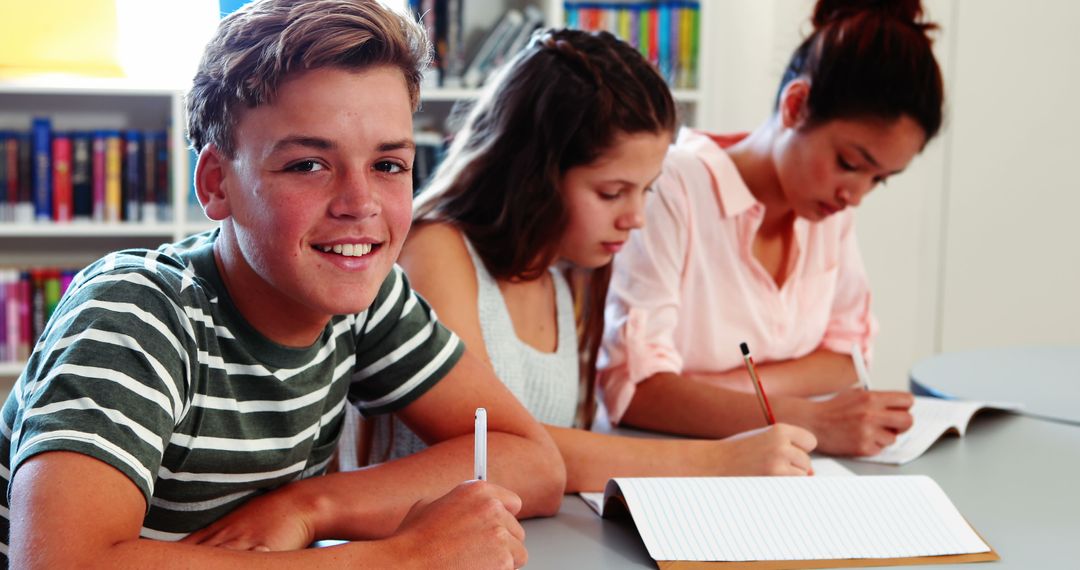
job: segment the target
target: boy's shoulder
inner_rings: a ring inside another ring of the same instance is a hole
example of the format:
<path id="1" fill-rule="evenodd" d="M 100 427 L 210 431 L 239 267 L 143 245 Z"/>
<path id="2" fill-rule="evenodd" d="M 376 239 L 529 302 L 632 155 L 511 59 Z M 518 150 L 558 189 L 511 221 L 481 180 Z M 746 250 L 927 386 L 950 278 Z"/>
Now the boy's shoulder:
<path id="1" fill-rule="evenodd" d="M 148 286 L 174 298 L 204 290 L 207 286 L 204 270 L 197 268 L 213 260 L 212 246 L 216 235 L 213 231 L 189 237 L 179 242 L 164 244 L 155 249 L 134 248 L 110 253 L 87 266 L 76 275 L 71 285 L 71 293 L 75 294 L 87 285 L 116 287 L 131 286 L 145 290 Z"/>

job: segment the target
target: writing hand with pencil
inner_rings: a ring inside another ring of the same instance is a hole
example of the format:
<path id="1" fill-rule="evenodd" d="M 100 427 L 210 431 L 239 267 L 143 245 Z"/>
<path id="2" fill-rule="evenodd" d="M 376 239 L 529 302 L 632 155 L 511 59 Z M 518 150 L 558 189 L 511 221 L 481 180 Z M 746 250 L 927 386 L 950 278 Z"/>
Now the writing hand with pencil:
<path id="1" fill-rule="evenodd" d="M 515 516 L 521 510 L 521 499 L 511 491 L 485 481 L 471 480 L 459 485 L 442 497 L 432 502 L 418 502 L 408 513 L 394 535 L 388 541 L 400 548 L 400 560 L 418 560 L 424 556 L 429 559 L 417 567 L 458 569 L 519 568 L 527 563 L 527 552 L 524 544 L 525 532 Z"/>
<path id="2" fill-rule="evenodd" d="M 522 506 L 521 498 L 511 491 L 487 481 L 487 412 L 485 408 L 477 408 L 474 415 L 474 479 L 464 482 L 439 499 L 431 502 L 421 501 L 414 505 L 391 540 L 403 545 L 403 551 L 412 555 L 418 552 L 430 553 L 438 557 L 421 567 L 456 568 L 518 568 L 525 565 L 528 556 L 524 544 L 525 532 L 516 517 Z"/>
<path id="3" fill-rule="evenodd" d="M 817 438 L 817 450 L 831 455 L 852 456 L 874 455 L 895 441 L 897 435 L 909 429 L 913 421 L 908 411 L 914 400 L 907 392 L 871 391 L 860 353 L 853 352 L 852 357 L 861 381 L 857 388 L 843 390 L 827 400 L 817 401 L 800 398 L 784 398 L 777 402 L 780 417 L 786 421 L 808 428 Z M 770 425 L 776 424 L 776 417 L 747 346 L 745 342 L 740 345 L 747 371 L 762 410 L 763 421 Z"/>
<path id="4" fill-rule="evenodd" d="M 741 433 L 720 440 L 704 440 L 697 442 L 706 447 L 694 456 L 710 463 L 711 469 L 703 470 L 706 474 L 717 476 L 799 476 L 813 474 L 810 453 L 817 446 L 817 440 L 811 432 L 801 427 L 782 423 Z"/>

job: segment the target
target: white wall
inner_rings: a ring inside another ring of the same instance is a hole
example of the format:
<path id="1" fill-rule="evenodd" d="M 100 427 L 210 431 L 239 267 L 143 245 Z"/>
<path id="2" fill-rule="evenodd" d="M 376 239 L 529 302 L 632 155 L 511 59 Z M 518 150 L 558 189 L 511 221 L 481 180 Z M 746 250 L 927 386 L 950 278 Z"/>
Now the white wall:
<path id="1" fill-rule="evenodd" d="M 928 16 L 942 26 L 934 46 L 945 76 L 947 105 L 945 127 L 907 171 L 870 195 L 858 212 L 860 243 L 874 291 L 875 311 L 882 325 L 872 370 L 876 385 L 903 389 L 913 362 L 938 352 L 981 347 L 1029 344 L 1080 344 L 1080 226 L 1068 218 L 1080 211 L 1080 188 L 1069 166 L 1080 161 L 1079 119 L 1070 105 L 1080 85 L 1080 37 L 1071 28 L 1080 18 L 1080 4 L 1071 0 L 1045 0 L 1020 6 L 1008 0 L 923 0 Z M 702 112 L 702 127 L 726 132 L 752 129 L 769 115 L 780 75 L 792 50 L 810 29 L 811 0 L 732 0 L 710 3 L 703 32 L 706 100 Z"/>
<path id="2" fill-rule="evenodd" d="M 1080 39 L 1075 27 L 1080 18 L 1080 3 L 1070 0 L 1043 0 L 1019 4 L 1005 0 L 960 1 L 949 165 L 943 308 L 940 338 L 944 350 L 1015 344 L 1080 344 L 1080 225 L 1075 218 L 1080 211 L 1080 184 L 1077 180 L 1077 167 L 1080 163 L 1080 116 L 1075 109 L 1080 85 Z"/>

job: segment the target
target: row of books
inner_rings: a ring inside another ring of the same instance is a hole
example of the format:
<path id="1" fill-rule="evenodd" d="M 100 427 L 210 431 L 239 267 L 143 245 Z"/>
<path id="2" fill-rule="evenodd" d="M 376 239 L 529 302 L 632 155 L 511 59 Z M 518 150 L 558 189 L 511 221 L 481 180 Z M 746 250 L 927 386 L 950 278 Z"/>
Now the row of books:
<path id="1" fill-rule="evenodd" d="M 435 48 L 435 60 L 433 68 L 425 78 L 425 87 L 460 88 L 475 88 L 481 86 L 491 72 L 526 45 L 534 30 L 542 26 L 544 21 L 544 14 L 538 7 L 529 5 L 520 10 L 516 8 L 508 9 L 477 46 L 468 46 L 469 35 L 464 23 L 472 18 L 466 18 L 464 0 L 409 0 L 409 6 L 432 40 Z"/>
<path id="2" fill-rule="evenodd" d="M 28 358 L 32 348 L 77 271 L 54 268 L 33 268 L 28 270 L 0 269 L 0 362 L 23 362 Z"/>
<path id="3" fill-rule="evenodd" d="M 33 118 L 30 131 L 0 131 L 0 222 L 68 222 L 78 220 L 102 222 L 147 222 L 171 220 L 170 161 L 169 139 L 166 130 L 146 131 L 132 130 L 57 131 L 53 129 L 49 117 Z"/>
<path id="4" fill-rule="evenodd" d="M 697 70 L 698 66 L 700 23 L 700 6 L 698 1 L 674 0 L 636 2 L 595 2 L 565 1 L 564 6 L 567 27 L 588 30 L 607 30 L 638 48 L 641 53 L 658 68 L 672 88 L 692 89 L 698 86 Z"/>

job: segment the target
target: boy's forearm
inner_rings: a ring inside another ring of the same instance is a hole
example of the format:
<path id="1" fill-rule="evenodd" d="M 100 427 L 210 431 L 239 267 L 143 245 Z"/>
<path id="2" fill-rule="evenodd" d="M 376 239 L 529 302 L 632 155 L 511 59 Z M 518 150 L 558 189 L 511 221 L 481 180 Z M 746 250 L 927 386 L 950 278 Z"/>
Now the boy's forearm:
<path id="1" fill-rule="evenodd" d="M 473 478 L 473 439 L 471 435 L 457 437 L 434 445 L 413 455 L 354 471 L 338 473 L 297 482 L 279 490 L 281 500 L 288 501 L 312 520 L 316 539 L 337 539 L 362 540 L 385 537 L 394 532 L 410 509 L 419 501 L 429 502 L 444 495 L 460 483 Z M 519 518 L 553 515 L 560 507 L 565 478 L 561 461 L 547 461 L 552 451 L 529 439 L 500 432 L 488 432 L 488 480 L 517 493 L 523 500 Z"/>
<path id="2" fill-rule="evenodd" d="M 265 570 L 302 568 L 375 568 L 398 567 L 407 560 L 402 553 L 395 553 L 395 546 L 391 540 L 351 543 L 332 547 L 307 549 L 282 552 L 265 552 L 230 550 L 225 548 L 194 545 L 145 539 L 138 539 L 115 544 L 96 553 L 82 552 L 72 559 L 55 550 L 48 553 L 37 552 L 24 558 L 12 550 L 12 567 L 35 569 L 66 567 L 99 568 L 112 570 L 153 568 L 166 570 L 171 568 L 248 569 Z"/>

